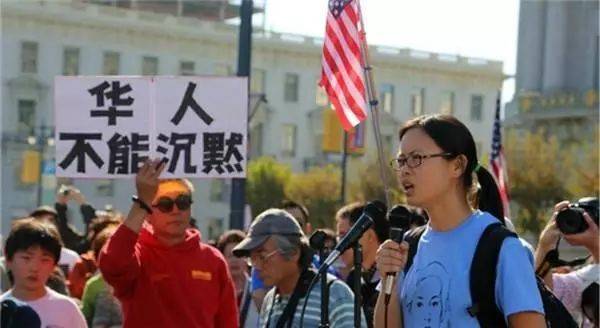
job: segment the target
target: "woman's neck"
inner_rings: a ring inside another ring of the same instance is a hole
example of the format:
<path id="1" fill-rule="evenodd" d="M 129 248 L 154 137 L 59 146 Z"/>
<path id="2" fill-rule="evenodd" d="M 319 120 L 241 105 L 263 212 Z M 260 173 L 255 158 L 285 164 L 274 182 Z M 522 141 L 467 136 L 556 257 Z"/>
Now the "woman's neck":
<path id="1" fill-rule="evenodd" d="M 449 192 L 441 199 L 436 200 L 435 203 L 425 208 L 430 219 L 430 224 L 433 229 L 437 231 L 448 231 L 453 229 L 460 225 L 461 223 L 473 213 L 473 210 L 468 203 L 465 195 L 458 192 Z"/>

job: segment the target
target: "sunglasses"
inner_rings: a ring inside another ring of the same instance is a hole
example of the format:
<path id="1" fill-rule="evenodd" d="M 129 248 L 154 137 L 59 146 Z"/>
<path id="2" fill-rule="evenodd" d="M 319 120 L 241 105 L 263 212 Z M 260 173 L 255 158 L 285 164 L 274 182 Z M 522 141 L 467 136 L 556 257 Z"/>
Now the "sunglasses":
<path id="1" fill-rule="evenodd" d="M 160 197 L 154 205 L 152 206 L 158 208 L 161 212 L 166 213 L 170 213 L 173 209 L 175 204 L 179 210 L 184 211 L 190 208 L 190 207 L 193 202 L 190 195 L 184 194 L 180 194 L 182 195 L 177 196 L 174 200 L 170 198 L 166 197 Z"/>

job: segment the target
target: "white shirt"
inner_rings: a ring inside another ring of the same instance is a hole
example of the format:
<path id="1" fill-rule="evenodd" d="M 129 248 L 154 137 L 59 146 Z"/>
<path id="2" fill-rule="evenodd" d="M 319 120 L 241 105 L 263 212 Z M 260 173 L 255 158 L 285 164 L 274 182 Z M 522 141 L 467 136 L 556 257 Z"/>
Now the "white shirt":
<path id="1" fill-rule="evenodd" d="M 68 273 L 72 271 L 73 268 L 76 263 L 80 258 L 80 256 L 74 251 L 65 247 L 61 248 L 60 258 L 58 262 L 59 267 L 63 266 L 67 266 L 68 268 L 68 272 L 65 272 L 67 279 L 68 277 Z"/>
<path id="2" fill-rule="evenodd" d="M 58 293 L 46 287 L 46 295 L 34 301 L 26 301 L 18 299 L 12 295 L 12 289 L 0 296 L 0 301 L 7 299 L 13 299 L 27 304 L 36 311 L 40 318 L 41 322 L 41 328 L 46 328 L 50 327 L 55 328 L 88 328 L 84 317 L 75 302 L 68 297 Z"/>
<path id="3" fill-rule="evenodd" d="M 575 271 L 565 274 L 552 274 L 553 284 L 553 292 L 556 296 L 570 312 L 575 320 L 580 326 L 585 328 L 593 326 L 583 314 L 581 309 L 582 295 L 583 291 L 591 284 L 599 281 L 600 269 L 600 265 L 596 263 L 594 264 L 589 264 Z"/>

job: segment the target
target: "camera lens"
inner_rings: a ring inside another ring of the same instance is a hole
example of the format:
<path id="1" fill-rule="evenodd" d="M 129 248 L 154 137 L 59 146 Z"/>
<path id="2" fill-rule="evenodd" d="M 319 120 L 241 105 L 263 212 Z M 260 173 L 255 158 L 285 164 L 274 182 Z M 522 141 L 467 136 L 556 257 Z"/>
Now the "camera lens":
<path id="1" fill-rule="evenodd" d="M 575 234 L 583 232 L 587 229 L 588 226 L 583 216 L 584 210 L 580 208 L 576 207 L 570 207 L 559 212 L 556 218 L 556 222 L 559 229 L 563 234 Z"/>

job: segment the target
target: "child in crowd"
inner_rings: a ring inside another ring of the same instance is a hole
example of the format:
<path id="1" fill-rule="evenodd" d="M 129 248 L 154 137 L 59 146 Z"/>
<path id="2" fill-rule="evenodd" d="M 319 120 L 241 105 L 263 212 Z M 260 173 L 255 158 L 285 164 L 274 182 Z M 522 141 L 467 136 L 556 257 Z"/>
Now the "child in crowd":
<path id="1" fill-rule="evenodd" d="M 0 301 L 13 300 L 25 303 L 35 310 L 41 321 L 41 327 L 57 327 L 74 328 L 87 327 L 83 316 L 74 301 L 69 298 L 54 291 L 46 286 L 47 281 L 55 269 L 59 260 L 62 245 L 57 230 L 52 224 L 31 218 L 16 220 L 6 241 L 5 250 L 7 267 L 14 280 L 13 287 L 0 297 Z"/>

